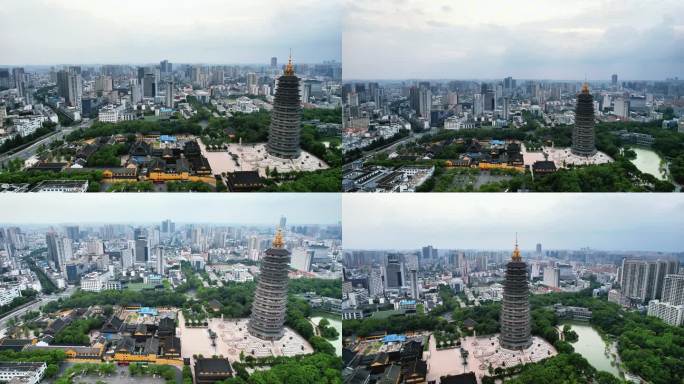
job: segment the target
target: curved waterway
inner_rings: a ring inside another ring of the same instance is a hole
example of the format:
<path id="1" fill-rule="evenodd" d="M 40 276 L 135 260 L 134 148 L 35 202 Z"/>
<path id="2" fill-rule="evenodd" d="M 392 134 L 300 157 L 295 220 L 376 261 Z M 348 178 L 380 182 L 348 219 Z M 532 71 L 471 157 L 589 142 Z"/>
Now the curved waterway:
<path id="1" fill-rule="evenodd" d="M 630 149 L 636 153 L 637 157 L 631 161 L 641 172 L 650 174 L 661 180 L 665 180 L 667 179 L 662 158 L 654 151 L 650 149 L 641 147 L 631 147 Z"/>
<path id="2" fill-rule="evenodd" d="M 600 371 L 605 371 L 610 373 L 619 378 L 620 372 L 616 365 L 611 364 L 614 359 L 611 354 L 616 352 L 611 351 L 607 343 L 603 340 L 599 334 L 589 323 L 571 321 L 562 323 L 557 327 L 562 332 L 563 326 L 566 324 L 570 325 L 572 330 L 576 332 L 578 336 L 578 340 L 574 343 L 570 343 L 574 348 L 576 352 L 580 354 L 595 368 Z M 606 354 L 607 349 L 609 352 Z"/>

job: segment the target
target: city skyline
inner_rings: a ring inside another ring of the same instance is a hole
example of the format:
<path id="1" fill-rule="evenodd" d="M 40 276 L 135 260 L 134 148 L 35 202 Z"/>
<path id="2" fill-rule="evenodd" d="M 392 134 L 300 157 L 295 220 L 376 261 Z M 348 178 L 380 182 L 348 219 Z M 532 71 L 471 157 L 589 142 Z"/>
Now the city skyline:
<path id="1" fill-rule="evenodd" d="M 681 3 L 673 1 L 658 2 L 657 6 L 645 7 L 639 2 L 586 1 L 580 2 L 540 2 L 529 0 L 526 4 L 489 1 L 474 3 L 409 1 L 396 4 L 388 1 L 347 3 L 343 28 L 344 79 L 371 79 L 502 78 L 508 76 L 539 79 L 610 79 L 611 74 L 617 73 L 621 79 L 638 80 L 658 80 L 682 75 L 681 66 L 684 55 L 679 48 L 684 40 L 684 22 Z"/>
<path id="2" fill-rule="evenodd" d="M 0 65 L 109 64 L 155 62 L 164 59 L 174 62 L 218 64 L 267 63 L 272 56 L 284 63 L 291 49 L 298 64 L 341 59 L 341 1 L 321 2 L 309 0 L 299 0 L 285 4 L 270 0 L 246 3 L 205 0 L 201 2 L 161 1 L 140 2 L 107 0 L 95 4 L 81 0 L 66 2 L 31 0 L 27 1 L 12 1 L 0 8 L 0 16 L 4 21 L 0 30 L 6 37 L 0 44 L 5 62 Z M 87 40 L 81 33 L 88 30 Z M 41 50 L 33 49 L 38 44 Z"/>
<path id="3" fill-rule="evenodd" d="M 169 220 L 180 223 L 215 224 L 268 225 L 274 226 L 279 223 L 281 216 L 286 216 L 288 224 L 302 224 L 337 225 L 341 219 L 339 196 L 332 194 L 261 194 L 257 195 L 233 194 L 230 199 L 217 194 L 193 194 L 191 200 L 182 194 L 115 194 L 104 200 L 93 195 L 77 195 L 56 193 L 48 195 L 26 194 L 8 194 L 0 200 L 0 210 L 3 214 L 0 225 L 44 225 L 78 223 L 86 225 L 108 223 L 114 224 L 147 223 Z"/>
<path id="4" fill-rule="evenodd" d="M 531 250 L 540 242 L 545 249 L 577 249 L 588 247 L 597 250 L 659 252 L 684 252 L 684 244 L 678 231 L 684 224 L 684 216 L 676 212 L 684 212 L 684 203 L 675 196 L 660 195 L 657 200 L 641 195 L 564 194 L 492 195 L 437 194 L 421 195 L 348 195 L 342 197 L 343 223 L 343 249 L 391 249 L 395 250 L 416 249 L 426 245 L 447 249 L 510 249 L 517 231 L 521 250 Z"/>

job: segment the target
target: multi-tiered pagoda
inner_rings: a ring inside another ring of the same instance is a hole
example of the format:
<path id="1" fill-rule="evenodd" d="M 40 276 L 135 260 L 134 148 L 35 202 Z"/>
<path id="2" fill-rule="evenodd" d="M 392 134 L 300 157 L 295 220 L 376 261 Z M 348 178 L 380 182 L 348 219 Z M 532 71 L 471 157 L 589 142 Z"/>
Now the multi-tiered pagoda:
<path id="1" fill-rule="evenodd" d="M 251 335 L 266 340 L 277 340 L 282 338 L 286 313 L 288 274 L 290 259 L 290 252 L 284 248 L 284 242 L 282 232 L 278 228 L 271 248 L 265 251 L 265 255 L 261 261 L 260 274 L 251 310 L 251 315 L 248 328 Z"/>
<path id="2" fill-rule="evenodd" d="M 300 141 L 301 109 L 299 89 L 299 78 L 295 75 L 291 57 L 284 71 L 283 75 L 279 77 L 275 97 L 273 108 L 271 112 L 271 122 L 268 140 L 267 150 L 270 155 L 280 158 L 289 159 L 297 159 L 300 155 Z"/>
<path id="3" fill-rule="evenodd" d="M 577 101 L 575 113 L 575 124 L 572 136 L 572 145 L 571 150 L 573 154 L 580 156 L 593 156 L 597 151 L 595 144 L 595 127 L 593 97 L 589 90 L 588 84 L 584 83 L 582 87 L 581 93 L 577 95 Z"/>
<path id="4" fill-rule="evenodd" d="M 508 349 L 515 350 L 525 349 L 532 345 L 530 322 L 529 294 L 528 279 L 526 264 L 522 260 L 516 236 L 516 241 L 515 248 L 512 254 L 511 261 L 507 264 L 507 268 L 504 283 L 502 307 L 500 317 L 501 332 L 499 339 L 501 347 Z"/>

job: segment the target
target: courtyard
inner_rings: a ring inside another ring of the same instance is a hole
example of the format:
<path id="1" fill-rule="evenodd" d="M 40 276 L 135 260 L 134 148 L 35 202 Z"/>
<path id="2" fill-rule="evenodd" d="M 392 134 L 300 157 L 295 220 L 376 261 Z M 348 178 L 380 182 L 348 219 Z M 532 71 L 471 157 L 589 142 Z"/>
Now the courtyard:
<path id="1" fill-rule="evenodd" d="M 456 375 L 471 372 L 475 372 L 478 382 L 485 375 L 489 374 L 489 367 L 495 369 L 499 367 L 504 368 L 521 364 L 533 363 L 549 357 L 555 356 L 557 352 L 553 346 L 541 338 L 532 335 L 532 346 L 522 351 L 514 351 L 501 348 L 498 339 L 498 334 L 482 337 L 472 336 L 461 339 L 461 346 L 467 353 L 465 357 L 461 353 L 461 348 L 454 348 L 437 350 L 436 342 L 434 336 L 430 336 L 428 352 L 424 352 L 428 367 L 427 380 L 439 382 L 440 377 L 448 375 Z"/>
<path id="2" fill-rule="evenodd" d="M 588 157 L 576 155 L 572 153 L 570 148 L 543 147 L 541 151 L 529 151 L 529 153 L 523 143 L 521 146 L 521 151 L 523 155 L 524 164 L 531 167 L 536 161 L 544 161 L 546 157 L 549 161 L 553 161 L 557 168 L 567 168 L 571 166 L 593 165 L 602 164 L 613 162 L 613 159 L 605 153 L 599 151 L 592 156 Z"/>
<path id="3" fill-rule="evenodd" d="M 186 327 L 182 313 L 179 313 L 179 336 L 181 340 L 183 357 L 192 359 L 193 355 L 202 355 L 206 357 L 217 355 L 221 355 L 232 361 L 240 360 L 241 351 L 246 356 L 262 357 L 275 356 L 293 356 L 303 354 L 309 354 L 314 352 L 312 347 L 305 339 L 289 328 L 285 326 L 285 335 L 278 341 L 265 341 L 250 335 L 247 328 L 249 319 L 223 319 L 217 318 L 209 319 L 207 327 Z"/>
<path id="4" fill-rule="evenodd" d="M 278 173 L 304 172 L 310 172 L 323 169 L 327 169 L 328 165 L 322 160 L 303 150 L 298 159 L 282 159 L 271 156 L 267 154 L 265 143 L 251 144 L 226 144 L 228 150 L 214 151 L 209 151 L 201 140 L 198 141 L 203 156 L 206 157 L 214 174 L 231 173 L 237 171 L 258 171 L 261 177 L 266 177 L 266 170 L 272 171 L 276 168 Z"/>

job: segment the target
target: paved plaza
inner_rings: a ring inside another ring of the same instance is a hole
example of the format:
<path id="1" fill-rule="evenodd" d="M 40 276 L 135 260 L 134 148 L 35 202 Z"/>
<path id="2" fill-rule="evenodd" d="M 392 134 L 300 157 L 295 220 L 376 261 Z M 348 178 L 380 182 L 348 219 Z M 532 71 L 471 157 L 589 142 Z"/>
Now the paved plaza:
<path id="1" fill-rule="evenodd" d="M 322 160 L 305 151 L 302 151 L 300 157 L 296 159 L 284 159 L 278 158 L 268 155 L 265 143 L 253 144 L 227 144 L 227 150 L 217 151 L 208 151 L 202 141 L 198 140 L 202 153 L 207 159 L 214 174 L 230 173 L 237 171 L 258 171 L 261 177 L 265 177 L 267 168 L 270 170 L 276 169 L 280 173 L 303 172 L 309 172 L 329 168 L 327 164 Z"/>
<path id="2" fill-rule="evenodd" d="M 536 161 L 545 161 L 545 153 L 548 157 L 548 160 L 553 161 L 557 168 L 567 168 L 572 165 L 575 166 L 587 165 L 606 164 L 614 161 L 611 157 L 604 153 L 599 151 L 594 155 L 590 157 L 582 156 L 578 156 L 572 153 L 570 148 L 543 147 L 541 152 L 527 152 L 524 143 L 521 147 L 522 149 L 524 165 L 532 166 Z"/>
<path id="3" fill-rule="evenodd" d="M 439 382 L 440 377 L 448 375 L 456 375 L 474 371 L 479 382 L 484 375 L 488 375 L 488 368 L 491 364 L 492 369 L 499 367 L 503 368 L 528 363 L 537 362 L 545 358 L 554 356 L 558 353 L 553 346 L 541 338 L 532 336 L 533 343 L 530 348 L 520 351 L 514 351 L 501 348 L 499 344 L 498 334 L 485 337 L 476 337 L 472 336 L 462 339 L 462 347 L 469 353 L 466 359 L 461 358 L 461 348 L 456 348 L 437 350 L 434 336 L 430 336 L 429 348 L 425 355 L 428 366 L 427 380 Z"/>
<path id="4" fill-rule="evenodd" d="M 185 327 L 181 312 L 179 313 L 180 321 L 179 335 L 182 345 L 182 354 L 184 358 L 192 358 L 192 356 L 201 354 L 205 356 L 222 355 L 232 361 L 239 360 L 241 351 L 246 356 L 262 357 L 273 356 L 290 356 L 313 353 L 313 349 L 307 341 L 291 329 L 286 326 L 284 337 L 276 341 L 265 341 L 250 335 L 247 329 L 249 319 L 210 319 L 207 327 L 192 328 Z M 209 330 L 215 332 L 216 336 L 213 346 Z"/>

